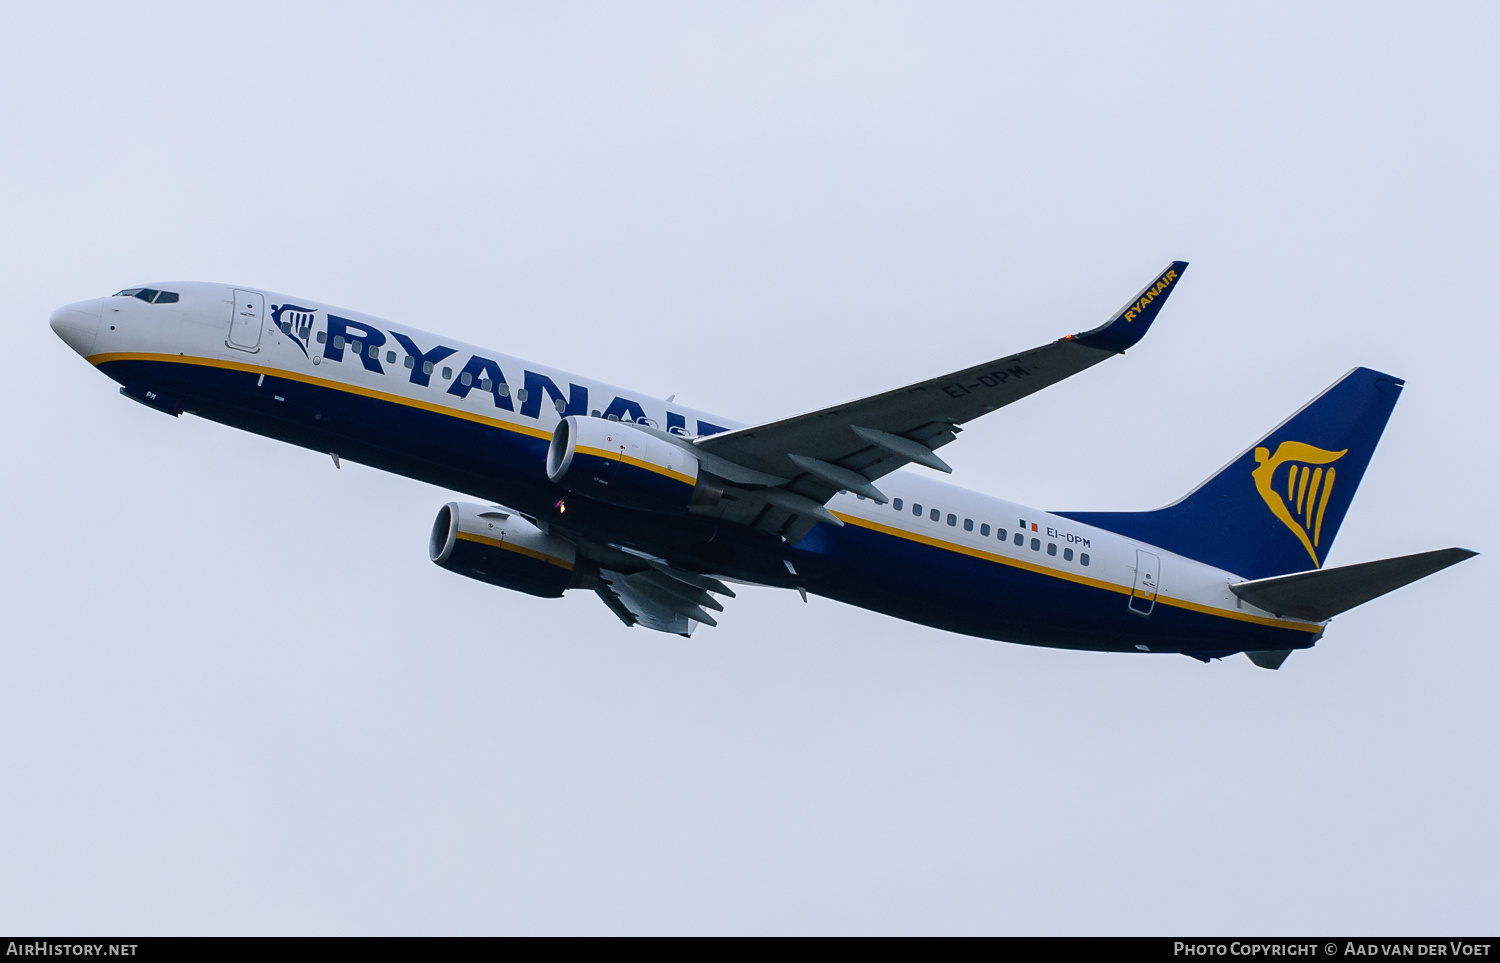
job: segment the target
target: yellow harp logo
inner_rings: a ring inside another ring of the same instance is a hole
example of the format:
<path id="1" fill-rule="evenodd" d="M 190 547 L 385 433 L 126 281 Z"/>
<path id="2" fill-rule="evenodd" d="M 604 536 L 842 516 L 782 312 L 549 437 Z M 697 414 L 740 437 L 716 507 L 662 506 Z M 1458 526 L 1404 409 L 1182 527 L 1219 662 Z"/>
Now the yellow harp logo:
<path id="1" fill-rule="evenodd" d="M 1321 566 L 1316 549 L 1320 540 L 1322 522 L 1336 478 L 1336 471 L 1332 464 L 1344 456 L 1348 449 L 1332 452 L 1299 442 L 1285 441 L 1278 446 L 1273 456 L 1266 447 L 1257 447 L 1253 453 L 1258 466 L 1252 472 L 1256 489 L 1276 517 L 1297 536 L 1312 558 L 1316 568 Z"/>

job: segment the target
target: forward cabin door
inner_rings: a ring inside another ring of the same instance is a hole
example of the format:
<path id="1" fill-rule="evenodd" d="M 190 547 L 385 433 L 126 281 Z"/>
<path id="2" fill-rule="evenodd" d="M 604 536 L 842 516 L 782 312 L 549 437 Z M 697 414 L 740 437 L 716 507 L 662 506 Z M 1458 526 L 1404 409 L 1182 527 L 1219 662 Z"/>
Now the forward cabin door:
<path id="1" fill-rule="evenodd" d="M 1134 587 L 1128 604 L 1130 611 L 1143 616 L 1149 616 L 1154 606 L 1159 585 L 1160 560 L 1155 554 L 1137 549 L 1137 560 Z"/>
<path id="2" fill-rule="evenodd" d="M 262 328 L 264 316 L 264 297 L 260 293 L 235 290 L 234 295 L 235 300 L 227 344 L 231 347 L 250 352 L 257 351 L 262 335 Z"/>

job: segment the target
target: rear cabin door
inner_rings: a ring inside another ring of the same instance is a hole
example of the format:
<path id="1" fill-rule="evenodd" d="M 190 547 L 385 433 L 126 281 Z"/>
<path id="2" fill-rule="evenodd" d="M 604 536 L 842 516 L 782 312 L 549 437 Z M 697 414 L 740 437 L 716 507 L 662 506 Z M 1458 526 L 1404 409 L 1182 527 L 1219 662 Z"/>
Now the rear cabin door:
<path id="1" fill-rule="evenodd" d="M 234 295 L 235 300 L 227 344 L 231 347 L 250 352 L 257 351 L 261 339 L 264 314 L 264 297 L 260 293 L 235 290 Z"/>
<path id="2" fill-rule="evenodd" d="M 1159 586 L 1160 560 L 1155 554 L 1137 549 L 1137 560 L 1134 585 L 1131 597 L 1128 604 L 1130 611 L 1143 616 L 1149 616 L 1154 606 Z"/>

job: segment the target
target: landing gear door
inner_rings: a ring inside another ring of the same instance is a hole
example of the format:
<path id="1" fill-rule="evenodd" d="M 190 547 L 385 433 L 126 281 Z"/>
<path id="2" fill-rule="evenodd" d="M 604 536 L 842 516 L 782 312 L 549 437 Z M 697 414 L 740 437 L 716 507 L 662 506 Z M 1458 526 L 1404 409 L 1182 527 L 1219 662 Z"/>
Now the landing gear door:
<path id="1" fill-rule="evenodd" d="M 249 352 L 257 352 L 261 338 L 264 315 L 264 297 L 260 293 L 238 290 L 234 290 L 235 299 L 227 346 Z"/>
<path id="2" fill-rule="evenodd" d="M 1160 560 L 1155 554 L 1137 549 L 1137 560 L 1134 585 L 1128 605 L 1131 612 L 1144 616 L 1149 616 L 1154 606 L 1159 586 Z"/>

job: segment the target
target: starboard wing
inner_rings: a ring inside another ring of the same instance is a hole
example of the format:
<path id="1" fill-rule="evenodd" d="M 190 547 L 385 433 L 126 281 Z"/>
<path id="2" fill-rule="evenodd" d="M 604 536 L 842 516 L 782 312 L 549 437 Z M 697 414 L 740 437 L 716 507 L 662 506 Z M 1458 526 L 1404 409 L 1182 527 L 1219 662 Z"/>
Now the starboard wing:
<path id="1" fill-rule="evenodd" d="M 1144 336 L 1188 265 L 1175 260 L 1102 326 L 1043 346 L 862 399 L 765 424 L 702 437 L 693 442 L 700 450 L 754 471 L 786 479 L 786 483 L 727 507 L 723 517 L 797 540 L 817 521 L 837 521 L 818 509 L 840 490 L 849 490 L 883 503 L 885 498 L 873 481 L 912 462 L 943 471 L 951 470 L 933 451 L 953 440 L 966 422 L 1010 404 L 1080 372 L 1134 345 Z"/>

